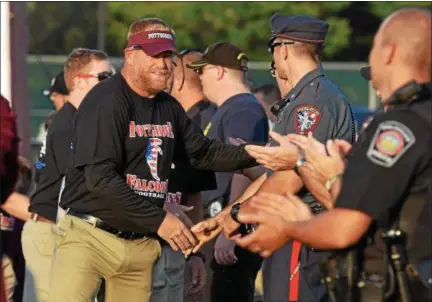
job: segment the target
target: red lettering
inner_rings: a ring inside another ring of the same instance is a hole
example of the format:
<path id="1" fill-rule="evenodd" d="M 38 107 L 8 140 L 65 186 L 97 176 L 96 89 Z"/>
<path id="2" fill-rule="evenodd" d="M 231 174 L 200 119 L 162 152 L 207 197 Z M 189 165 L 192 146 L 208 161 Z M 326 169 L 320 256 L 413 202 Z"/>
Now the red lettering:
<path id="1" fill-rule="evenodd" d="M 180 204 L 181 202 L 182 193 L 177 192 L 174 196 L 174 203 L 176 204 Z"/>
<path id="2" fill-rule="evenodd" d="M 167 191 L 168 182 L 164 181 L 166 182 L 161 182 L 161 193 L 166 193 Z"/>
<path id="3" fill-rule="evenodd" d="M 145 136 L 148 137 L 149 135 L 150 130 L 149 132 L 150 128 L 151 130 L 151 125 L 150 125 L 147 124 L 143 126 L 145 130 Z"/>
<path id="4" fill-rule="evenodd" d="M 167 122 L 167 124 L 169 128 L 169 136 L 170 138 L 174 138 L 174 135 L 172 130 L 172 126 L 170 122 Z"/>
<path id="5" fill-rule="evenodd" d="M 154 188 L 155 192 L 160 193 L 161 187 L 161 183 L 158 181 L 154 183 Z"/>
<path id="6" fill-rule="evenodd" d="M 155 125 L 156 134 L 158 137 L 162 137 L 163 133 L 162 128 L 163 127 L 159 125 Z"/>
<path id="7" fill-rule="evenodd" d="M 144 130 L 142 125 L 137 125 L 136 127 L 136 131 L 139 137 L 142 137 L 144 134 Z"/>
<path id="8" fill-rule="evenodd" d="M 129 136 L 133 138 L 135 137 L 135 123 L 134 121 L 130 121 L 130 124 L 129 128 L 130 132 Z"/>
<path id="9" fill-rule="evenodd" d="M 142 180 L 141 180 L 138 178 L 135 183 L 134 189 L 139 190 L 143 189 L 142 188 Z"/>
<path id="10" fill-rule="evenodd" d="M 154 181 L 150 181 L 148 182 L 147 191 L 152 192 L 154 191 L 154 184 L 155 182 Z"/>
<path id="11" fill-rule="evenodd" d="M 135 175 L 127 174 L 127 185 L 132 188 L 135 182 L 136 178 L 136 176 Z"/>

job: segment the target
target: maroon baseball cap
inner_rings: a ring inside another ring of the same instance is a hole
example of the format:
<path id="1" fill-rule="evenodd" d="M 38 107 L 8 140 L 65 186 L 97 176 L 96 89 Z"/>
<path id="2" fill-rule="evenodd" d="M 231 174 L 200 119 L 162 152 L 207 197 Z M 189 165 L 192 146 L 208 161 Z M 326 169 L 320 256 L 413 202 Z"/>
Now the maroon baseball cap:
<path id="1" fill-rule="evenodd" d="M 140 47 L 147 55 L 151 56 L 155 56 L 167 51 L 177 53 L 175 46 L 173 32 L 168 31 L 153 30 L 155 31 L 142 31 L 129 36 L 127 47 Z"/>
<path id="2" fill-rule="evenodd" d="M 189 69 L 198 70 L 202 69 L 205 65 L 210 64 L 238 70 L 247 70 L 247 64 L 248 58 L 242 50 L 236 46 L 228 42 L 218 42 L 209 46 L 204 53 L 201 59 L 186 65 Z"/>

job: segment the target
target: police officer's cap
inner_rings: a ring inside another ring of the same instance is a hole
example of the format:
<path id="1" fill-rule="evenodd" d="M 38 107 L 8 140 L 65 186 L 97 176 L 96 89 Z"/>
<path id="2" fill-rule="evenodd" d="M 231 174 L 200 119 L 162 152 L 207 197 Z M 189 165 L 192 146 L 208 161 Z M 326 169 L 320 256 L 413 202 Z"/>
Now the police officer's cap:
<path id="1" fill-rule="evenodd" d="M 308 16 L 297 16 L 289 17 L 276 13 L 271 16 L 270 21 L 272 36 L 271 41 L 277 38 L 283 38 L 305 43 L 319 44 L 324 43 L 328 31 L 329 25 L 327 22 Z"/>
<path id="2" fill-rule="evenodd" d="M 67 89 L 64 76 L 64 72 L 62 71 L 54 77 L 52 79 L 49 88 L 43 90 L 43 94 L 46 96 L 50 96 L 53 92 L 63 95 L 68 95 L 69 93 L 68 89 Z"/>

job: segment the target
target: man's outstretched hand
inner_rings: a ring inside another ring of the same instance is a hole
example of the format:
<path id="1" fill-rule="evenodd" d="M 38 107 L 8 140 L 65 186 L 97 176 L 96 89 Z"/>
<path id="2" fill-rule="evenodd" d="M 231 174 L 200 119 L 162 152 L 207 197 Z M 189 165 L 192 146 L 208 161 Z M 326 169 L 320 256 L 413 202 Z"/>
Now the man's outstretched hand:
<path id="1" fill-rule="evenodd" d="M 234 239 L 236 244 L 253 252 L 258 253 L 263 257 L 269 257 L 275 251 L 291 240 L 290 235 L 290 229 L 295 221 L 309 220 L 312 216 L 309 207 L 301 200 L 292 194 L 288 194 L 284 196 L 270 193 L 260 193 L 252 198 L 247 208 L 241 209 L 238 215 L 239 221 L 243 223 L 255 224 L 257 226 L 255 231 L 243 237 L 237 236 Z"/>
<path id="2" fill-rule="evenodd" d="M 221 232 L 222 228 L 219 221 L 218 216 L 210 218 L 199 223 L 195 225 L 191 228 L 191 232 L 194 234 L 198 241 L 198 244 L 193 247 L 188 249 L 183 254 L 187 257 L 189 254 L 197 252 L 203 245 L 211 240 L 217 236 Z"/>

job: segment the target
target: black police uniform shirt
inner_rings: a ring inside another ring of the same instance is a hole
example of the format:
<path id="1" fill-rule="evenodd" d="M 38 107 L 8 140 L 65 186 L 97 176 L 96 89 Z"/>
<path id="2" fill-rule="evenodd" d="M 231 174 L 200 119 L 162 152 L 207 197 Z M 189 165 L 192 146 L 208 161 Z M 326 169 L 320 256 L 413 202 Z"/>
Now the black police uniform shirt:
<path id="1" fill-rule="evenodd" d="M 204 134 L 213 139 L 219 140 L 228 144 L 230 137 L 235 138 L 240 138 L 248 143 L 261 144 L 268 142 L 269 127 L 266 115 L 264 110 L 252 93 L 242 93 L 233 96 L 226 100 L 218 109 L 218 110 L 204 130 Z M 216 173 L 217 186 L 217 190 L 203 192 L 202 197 L 205 203 L 217 200 L 224 205 L 229 201 L 230 189 L 233 172 L 228 173 Z"/>
<path id="2" fill-rule="evenodd" d="M 52 221 L 56 221 L 59 194 L 63 177 L 66 172 L 71 141 L 73 131 L 72 128 L 73 119 L 77 109 L 71 104 L 68 101 L 53 117 L 46 136 L 41 147 L 39 158 L 35 166 L 35 178 L 36 188 L 30 200 L 30 204 L 29 211 L 44 217 Z"/>
<path id="3" fill-rule="evenodd" d="M 356 127 L 352 111 L 346 96 L 341 92 L 339 88 L 324 75 L 320 67 L 306 74 L 283 99 L 287 101 L 278 114 L 273 130 L 278 133 L 284 135 L 291 133 L 306 135 L 311 131 L 316 139 L 322 143 L 330 139 L 342 139 L 352 143 L 356 140 Z M 291 258 L 292 244 L 288 243 L 265 260 L 263 274 L 266 300 L 273 301 L 284 299 L 288 296 L 290 274 L 289 270 Z M 320 282 L 321 275 L 318 263 L 322 253 L 316 253 L 303 245 L 300 254 L 301 263 L 299 287 L 302 301 L 326 301 L 326 287 Z M 298 194 L 303 200 L 309 204 L 315 203 L 314 197 L 303 188 Z M 278 145 L 274 140 L 270 140 L 270 145 Z M 266 174 L 271 175 L 274 171 L 268 170 Z"/>
<path id="4" fill-rule="evenodd" d="M 425 208 L 419 215 L 415 238 L 408 250 L 408 257 L 417 262 L 432 257 L 432 240 L 430 232 L 432 228 L 432 221 L 430 217 L 432 209 L 431 196 L 427 197 L 427 190 L 432 188 L 432 98 L 426 101 L 419 101 L 409 105 L 392 106 L 386 112 L 375 115 L 369 125 L 361 134 L 357 142 L 349 152 L 347 166 L 342 179 L 343 185 L 334 207 L 353 209 L 364 213 L 376 220 L 379 226 L 385 228 L 391 227 L 397 218 L 403 204 L 411 194 L 422 193 L 426 196 Z"/>
<path id="5" fill-rule="evenodd" d="M 156 232 L 166 214 L 162 209 L 166 196 L 168 185 L 168 178 L 175 153 L 179 150 L 185 149 L 191 165 L 196 168 L 230 171 L 257 164 L 243 148 L 225 145 L 208 139 L 200 133 L 199 127 L 192 123 L 176 100 L 168 94 L 161 92 L 151 99 L 140 96 L 131 89 L 120 73 L 98 84 L 90 91 L 81 104 L 75 116 L 71 159 L 66 175 L 66 182 L 60 205 L 64 208 L 77 213 L 93 215 L 109 225 L 122 231 L 141 233 Z"/>

